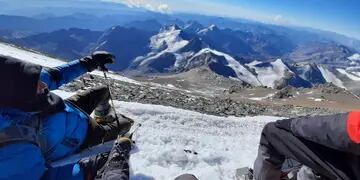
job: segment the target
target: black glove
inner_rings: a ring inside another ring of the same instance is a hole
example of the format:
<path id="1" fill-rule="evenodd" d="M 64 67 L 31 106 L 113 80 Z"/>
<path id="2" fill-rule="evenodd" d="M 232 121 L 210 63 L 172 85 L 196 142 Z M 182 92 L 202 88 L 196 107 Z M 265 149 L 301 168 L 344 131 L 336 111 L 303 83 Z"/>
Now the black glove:
<path id="1" fill-rule="evenodd" d="M 107 71 L 107 69 L 105 66 L 105 64 L 110 64 L 115 62 L 115 56 L 105 51 L 95 51 L 91 56 L 87 56 L 81 59 L 80 62 L 86 69 L 90 72 L 98 68 L 103 71 Z"/>

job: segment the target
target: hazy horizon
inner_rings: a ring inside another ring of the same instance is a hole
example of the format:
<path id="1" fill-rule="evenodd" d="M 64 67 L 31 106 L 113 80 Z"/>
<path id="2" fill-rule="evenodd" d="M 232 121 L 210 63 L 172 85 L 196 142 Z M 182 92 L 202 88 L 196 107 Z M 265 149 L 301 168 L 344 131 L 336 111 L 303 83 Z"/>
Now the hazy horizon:
<path id="1" fill-rule="evenodd" d="M 236 18 L 247 19 L 264 23 L 288 26 L 295 26 L 312 28 L 334 32 L 358 39 L 360 41 L 360 23 L 358 23 L 360 16 L 360 1 L 352 0 L 345 1 L 341 0 L 334 0 L 330 1 L 320 0 L 305 0 L 301 1 L 285 0 L 259 0 L 255 1 L 247 0 L 199 0 L 195 2 L 188 0 L 174 0 L 170 1 L 160 0 L 61 0 L 63 1 L 56 0 L 52 1 L 40 0 L 30 0 L 33 2 L 25 4 L 20 0 L 0 0 L 0 1 L 10 5 L 8 8 L 5 4 L 2 8 L 8 10 L 0 14 L 5 14 L 14 10 L 19 9 L 46 7 L 66 6 L 75 7 L 97 7 L 100 9 L 106 6 L 105 3 L 100 7 L 98 3 L 107 2 L 106 7 L 112 6 L 115 8 L 126 6 L 133 9 L 142 9 L 165 14 L 180 13 L 190 13 L 202 15 Z M 40 14 L 43 12 L 35 12 Z"/>

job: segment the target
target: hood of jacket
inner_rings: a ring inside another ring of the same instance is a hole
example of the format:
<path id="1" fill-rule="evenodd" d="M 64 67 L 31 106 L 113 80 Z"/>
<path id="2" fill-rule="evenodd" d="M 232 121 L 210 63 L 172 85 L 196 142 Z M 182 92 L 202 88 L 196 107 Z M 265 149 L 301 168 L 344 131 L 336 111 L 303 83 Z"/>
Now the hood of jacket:
<path id="1" fill-rule="evenodd" d="M 41 66 L 25 62 L 15 58 L 0 55 L 0 85 L 1 83 L 0 92 L 0 107 L 16 108 L 21 110 L 28 111 L 31 107 L 33 102 L 37 100 L 37 86 L 39 78 L 42 68 Z"/>

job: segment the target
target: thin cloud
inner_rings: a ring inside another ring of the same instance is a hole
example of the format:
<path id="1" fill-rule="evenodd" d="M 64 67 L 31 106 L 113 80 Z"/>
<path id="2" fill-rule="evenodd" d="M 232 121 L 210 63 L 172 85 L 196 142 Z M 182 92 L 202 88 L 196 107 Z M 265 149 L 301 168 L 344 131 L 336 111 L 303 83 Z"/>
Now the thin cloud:
<path id="1" fill-rule="evenodd" d="M 288 24 L 288 21 L 280 14 L 277 15 L 273 18 L 273 22 L 276 24 Z"/>
<path id="2" fill-rule="evenodd" d="M 158 12 L 166 14 L 172 13 L 171 12 L 169 4 L 164 3 L 160 3 L 156 1 L 152 0 L 104 0 L 102 1 L 107 1 L 121 3 L 126 4 L 128 7 L 133 8 L 142 8 L 146 9 L 150 11 Z"/>
<path id="3" fill-rule="evenodd" d="M 166 13 L 166 14 L 170 13 L 170 9 L 168 4 L 160 4 L 159 6 L 158 4 L 157 10 L 162 13 Z"/>

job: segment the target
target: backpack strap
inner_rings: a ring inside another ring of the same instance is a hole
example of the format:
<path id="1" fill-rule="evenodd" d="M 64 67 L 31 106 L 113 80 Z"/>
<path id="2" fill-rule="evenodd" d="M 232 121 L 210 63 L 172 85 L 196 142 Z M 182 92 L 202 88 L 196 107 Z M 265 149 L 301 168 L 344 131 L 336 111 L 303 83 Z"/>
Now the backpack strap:
<path id="1" fill-rule="evenodd" d="M 25 143 L 29 143 L 33 144 L 37 146 L 40 146 L 39 141 L 37 135 L 36 129 L 28 126 L 16 125 L 18 126 L 12 126 L 2 130 L 0 133 L 0 148 L 10 144 L 23 142 Z"/>

